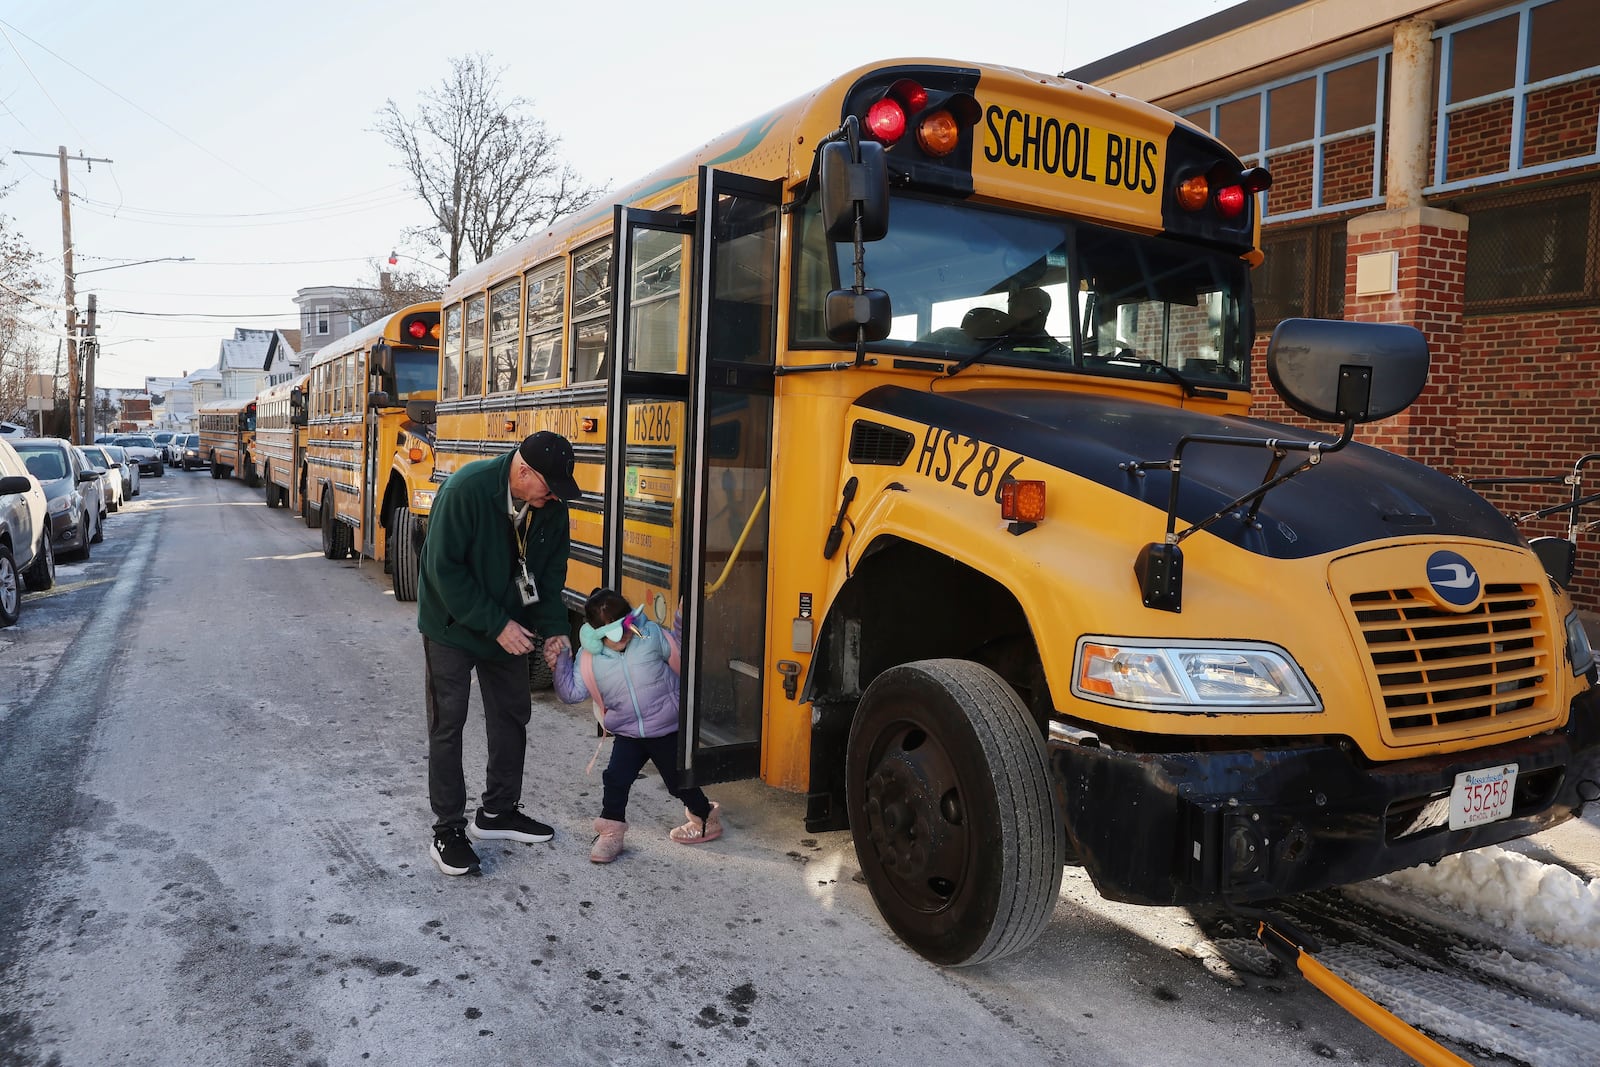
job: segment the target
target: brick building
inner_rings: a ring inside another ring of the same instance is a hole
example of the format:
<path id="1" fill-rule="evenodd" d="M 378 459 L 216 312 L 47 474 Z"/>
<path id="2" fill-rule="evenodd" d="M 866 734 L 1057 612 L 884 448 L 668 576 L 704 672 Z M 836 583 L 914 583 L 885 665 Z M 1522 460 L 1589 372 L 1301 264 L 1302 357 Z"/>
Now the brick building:
<path id="1" fill-rule="evenodd" d="M 1254 274 L 1258 356 L 1277 321 L 1292 315 L 1412 323 L 1426 334 L 1433 358 L 1428 388 L 1411 410 L 1361 431 L 1361 438 L 1465 478 L 1558 477 L 1600 448 L 1600 56 L 1595 46 L 1600 0 L 1545 0 L 1420 3 L 1413 0 L 1247 0 L 1242 4 L 1066 74 L 1162 106 L 1221 136 L 1243 160 L 1270 168 L 1274 186 L 1262 195 L 1264 264 Z M 1570 499 L 1572 488 L 1558 485 L 1481 486 L 1480 491 L 1509 514 L 1520 515 Z M 1600 609 L 1600 536 L 1580 533 L 1574 594 L 1581 607 Z M 1258 373 L 1255 412 L 1263 417 L 1304 423 L 1285 409 Z M 1568 521 L 1564 516 L 1524 523 L 1525 533 L 1565 535 Z M 1586 493 L 1600 492 L 1600 459 L 1583 467 Z M 1600 503 L 1579 516 L 1600 520 Z"/>

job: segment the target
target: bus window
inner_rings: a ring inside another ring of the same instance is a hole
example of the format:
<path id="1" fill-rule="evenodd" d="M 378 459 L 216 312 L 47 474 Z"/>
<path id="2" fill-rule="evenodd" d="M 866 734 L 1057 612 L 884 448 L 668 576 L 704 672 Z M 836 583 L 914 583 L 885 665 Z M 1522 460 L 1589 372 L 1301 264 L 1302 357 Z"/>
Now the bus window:
<path id="1" fill-rule="evenodd" d="M 1208 381 L 1243 388 L 1250 339 L 1245 336 L 1247 268 L 1236 256 L 1170 244 L 1151 237 L 1067 221 L 964 205 L 935 204 L 910 197 L 894 198 L 895 226 L 867 257 L 868 285 L 890 292 L 897 330 L 880 347 L 947 360 L 982 351 L 985 362 L 1059 372 L 1146 373 L 1155 362 L 1183 373 L 1186 368 Z M 828 288 L 851 276 L 851 246 L 827 243 L 814 210 L 803 215 L 794 322 L 797 345 L 826 344 L 821 309 Z M 1082 351 L 1073 351 L 1073 336 L 1082 337 Z M 1075 332 L 1074 314 L 1084 319 Z"/>
<path id="2" fill-rule="evenodd" d="M 708 327 L 710 350 L 716 359 L 752 364 L 773 365 L 775 358 L 774 301 L 779 208 L 743 197 L 720 197 L 714 209 L 718 231 L 723 235 L 717 247 L 716 282 L 713 308 Z"/>
<path id="3" fill-rule="evenodd" d="M 510 392 L 517 385 L 517 366 L 519 343 L 519 322 L 521 315 L 521 279 L 513 279 L 492 290 L 489 299 L 489 337 L 488 341 L 489 375 L 488 391 L 493 393 Z"/>
<path id="4" fill-rule="evenodd" d="M 460 304 L 447 309 L 441 347 L 440 362 L 441 373 L 440 390 L 441 399 L 453 399 L 460 396 L 460 373 L 459 362 L 462 344 L 462 309 Z"/>
<path id="5" fill-rule="evenodd" d="M 681 372 L 680 330 L 682 265 L 689 238 L 685 235 L 655 230 L 638 230 L 633 233 L 634 242 L 630 296 L 629 351 L 623 355 L 630 370 L 664 372 Z"/>
<path id="6" fill-rule="evenodd" d="M 438 361 L 436 353 L 431 349 L 393 349 L 393 359 L 396 395 L 393 399 L 397 404 L 409 401 L 414 393 L 432 391 L 437 387 Z"/>
<path id="7" fill-rule="evenodd" d="M 594 381 L 605 374 L 604 362 L 609 338 L 611 242 L 607 239 L 580 251 L 574 257 L 574 274 L 572 291 L 573 347 L 573 382 Z"/>
<path id="8" fill-rule="evenodd" d="M 562 354 L 565 260 L 558 260 L 529 272 L 527 279 L 526 320 L 524 330 L 526 357 L 524 368 L 524 382 L 529 384 L 559 379 L 563 365 Z"/>
<path id="9" fill-rule="evenodd" d="M 462 386 L 463 396 L 473 397 L 483 395 L 485 382 L 485 318 L 486 298 L 480 294 L 469 298 L 466 303 L 463 350 Z"/>

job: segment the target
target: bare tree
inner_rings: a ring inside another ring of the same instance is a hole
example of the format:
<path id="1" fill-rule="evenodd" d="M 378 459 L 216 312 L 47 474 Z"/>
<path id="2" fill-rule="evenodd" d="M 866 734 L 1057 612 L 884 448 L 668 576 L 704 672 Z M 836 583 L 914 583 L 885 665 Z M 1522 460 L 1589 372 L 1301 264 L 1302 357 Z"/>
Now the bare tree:
<path id="1" fill-rule="evenodd" d="M 353 322 L 364 326 L 413 304 L 438 300 L 442 293 L 442 268 L 433 268 L 431 278 L 423 273 L 372 260 L 368 262 L 367 273 L 332 299 L 332 308 L 349 315 Z"/>
<path id="2" fill-rule="evenodd" d="M 37 346 L 37 337 L 31 324 L 40 314 L 36 301 L 42 291 L 42 283 L 36 273 L 39 258 L 13 229 L 5 216 L 0 216 L 0 419 L 21 422 L 28 418 L 25 400 L 25 387 L 29 375 L 43 372 Z M 0 198 L 9 190 L 9 186 L 0 186 Z"/>
<path id="3" fill-rule="evenodd" d="M 501 101 L 500 70 L 490 69 L 488 57 L 480 54 L 451 59 L 451 72 L 439 88 L 423 91 L 415 116 L 409 116 L 390 98 L 380 110 L 376 130 L 403 158 L 403 165 L 438 226 L 414 229 L 413 236 L 446 254 L 449 278 L 460 272 L 465 255 L 477 262 L 566 214 L 588 206 L 603 190 L 587 186 L 557 154 L 560 142 L 532 112 L 532 103 L 520 97 Z"/>

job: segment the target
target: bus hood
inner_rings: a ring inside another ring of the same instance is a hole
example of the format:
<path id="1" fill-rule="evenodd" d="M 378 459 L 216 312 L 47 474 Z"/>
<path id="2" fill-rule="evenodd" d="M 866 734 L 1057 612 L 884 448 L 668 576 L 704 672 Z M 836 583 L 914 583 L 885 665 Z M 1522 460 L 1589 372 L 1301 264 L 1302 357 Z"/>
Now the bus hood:
<path id="1" fill-rule="evenodd" d="M 1139 401 L 1054 391 L 974 390 L 942 394 L 887 385 L 867 392 L 856 403 L 864 418 L 874 411 L 998 447 L 1148 503 L 1154 510 L 1146 541 L 1161 541 L 1172 476 L 1156 469 L 1139 475 L 1124 467 L 1139 461 L 1167 461 L 1184 435 L 1333 442 L 1336 436 L 1261 420 L 1208 414 Z M 1507 518 L 1460 482 L 1431 468 L 1377 448 L 1353 443 L 1266 494 L 1253 525 L 1229 515 L 1212 524 L 1206 532 L 1260 555 L 1286 559 L 1311 557 L 1378 540 L 1411 536 L 1467 536 L 1519 545 L 1523 538 Z M 1184 448 L 1178 505 L 1178 530 L 1205 519 L 1263 483 L 1272 455 L 1267 448 L 1193 443 Z M 1279 471 L 1306 462 L 1306 453 L 1291 451 Z M 911 446 L 911 465 L 932 439 L 926 435 Z M 1015 472 L 1017 477 L 1043 477 L 1023 463 Z"/>

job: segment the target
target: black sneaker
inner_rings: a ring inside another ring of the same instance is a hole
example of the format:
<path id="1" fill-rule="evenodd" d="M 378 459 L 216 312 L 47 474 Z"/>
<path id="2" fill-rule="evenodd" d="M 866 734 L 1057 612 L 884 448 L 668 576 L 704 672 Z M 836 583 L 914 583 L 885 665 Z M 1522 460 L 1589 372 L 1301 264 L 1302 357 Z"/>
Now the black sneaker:
<path id="1" fill-rule="evenodd" d="M 511 840 L 526 843 L 541 843 L 550 841 L 553 836 L 552 828 L 523 814 L 520 810 L 496 814 L 479 807 L 467 827 L 467 834 L 477 840 Z"/>
<path id="2" fill-rule="evenodd" d="M 456 876 L 480 873 L 479 858 L 467 840 L 464 832 L 459 827 L 436 831 L 429 853 L 436 867 L 445 875 Z"/>

